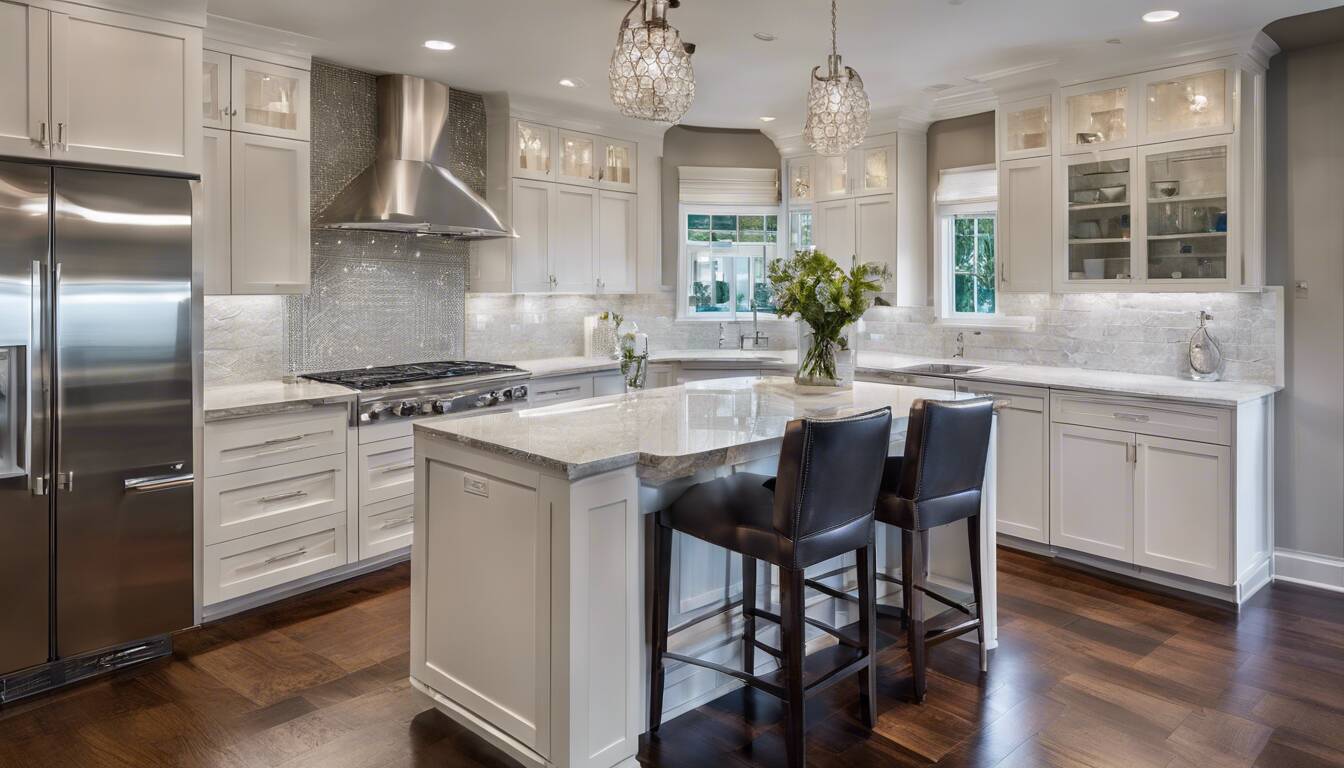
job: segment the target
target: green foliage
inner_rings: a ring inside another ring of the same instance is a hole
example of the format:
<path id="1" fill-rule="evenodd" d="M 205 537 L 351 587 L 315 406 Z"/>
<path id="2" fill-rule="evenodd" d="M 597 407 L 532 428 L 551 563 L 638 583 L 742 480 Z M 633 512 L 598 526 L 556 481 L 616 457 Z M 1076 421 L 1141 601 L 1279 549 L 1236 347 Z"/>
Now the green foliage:
<path id="1" fill-rule="evenodd" d="M 801 368 L 806 375 L 835 379 L 835 350 L 846 346 L 842 336 L 844 328 L 860 319 L 890 277 L 890 270 L 884 265 L 865 263 L 856 265 L 847 273 L 821 251 L 803 250 L 786 259 L 775 259 L 768 266 L 768 278 L 778 316 L 797 315 L 810 326 L 813 334 L 813 347 L 805 352 Z"/>

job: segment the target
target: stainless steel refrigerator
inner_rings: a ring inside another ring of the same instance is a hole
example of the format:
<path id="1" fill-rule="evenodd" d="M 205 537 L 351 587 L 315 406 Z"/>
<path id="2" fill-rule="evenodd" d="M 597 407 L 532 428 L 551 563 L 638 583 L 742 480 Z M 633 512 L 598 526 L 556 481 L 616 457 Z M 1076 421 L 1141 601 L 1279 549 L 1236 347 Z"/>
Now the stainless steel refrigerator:
<path id="1" fill-rule="evenodd" d="M 0 161 L 0 611 L 0 702 L 168 652 L 168 633 L 193 623 L 192 354 L 191 192 L 186 179 Z"/>

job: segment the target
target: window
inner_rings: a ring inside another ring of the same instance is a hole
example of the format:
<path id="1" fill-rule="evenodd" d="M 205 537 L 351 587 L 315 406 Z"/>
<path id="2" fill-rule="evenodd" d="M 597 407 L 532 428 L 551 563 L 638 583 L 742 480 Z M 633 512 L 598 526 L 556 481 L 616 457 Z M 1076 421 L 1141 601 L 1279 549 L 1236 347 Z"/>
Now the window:
<path id="1" fill-rule="evenodd" d="M 779 215 L 776 207 L 692 207 L 683 205 L 681 211 L 683 283 L 679 317 L 735 321 L 739 313 L 750 314 L 754 308 L 761 313 L 774 313 L 766 272 L 767 264 L 777 257 Z"/>
<path id="2" fill-rule="evenodd" d="M 951 239 L 952 297 L 951 309 L 954 314 L 994 314 L 996 310 L 995 289 L 996 285 L 994 239 L 995 215 L 982 213 L 969 213 L 951 215 L 952 235 Z"/>

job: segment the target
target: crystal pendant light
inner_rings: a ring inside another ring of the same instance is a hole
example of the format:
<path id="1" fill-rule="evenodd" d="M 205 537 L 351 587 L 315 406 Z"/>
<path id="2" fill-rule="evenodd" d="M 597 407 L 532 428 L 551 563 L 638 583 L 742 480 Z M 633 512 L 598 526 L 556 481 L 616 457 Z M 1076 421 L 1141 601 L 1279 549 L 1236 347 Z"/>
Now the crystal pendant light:
<path id="1" fill-rule="evenodd" d="M 836 0 L 831 0 L 832 52 L 828 59 L 828 72 L 825 77 L 819 76 L 820 66 L 813 69 L 808 98 L 808 111 L 803 135 L 816 153 L 827 156 L 840 155 L 863 141 L 869 126 L 869 100 L 859 74 L 852 68 L 843 66 L 837 47 L 837 21 Z"/>
<path id="2" fill-rule="evenodd" d="M 621 23 L 616 46 L 610 62 L 609 75 L 611 100 L 623 115 L 640 119 L 668 123 L 677 123 L 689 108 L 695 94 L 695 82 L 690 58 L 695 46 L 682 43 L 678 30 L 667 23 L 666 11 L 680 6 L 680 0 L 636 0 Z M 633 22 L 631 17 L 637 9 L 641 12 L 639 20 Z"/>

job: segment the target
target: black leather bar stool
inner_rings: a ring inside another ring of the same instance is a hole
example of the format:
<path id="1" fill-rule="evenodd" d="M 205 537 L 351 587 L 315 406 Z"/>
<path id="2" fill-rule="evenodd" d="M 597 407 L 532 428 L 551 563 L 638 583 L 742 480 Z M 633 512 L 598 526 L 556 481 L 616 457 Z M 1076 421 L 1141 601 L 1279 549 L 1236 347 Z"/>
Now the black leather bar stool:
<path id="1" fill-rule="evenodd" d="M 856 416 L 831 420 L 807 419 L 792 421 L 786 426 L 773 493 L 764 475 L 739 473 L 692 486 L 668 508 L 659 512 L 655 527 L 654 565 L 655 591 L 650 690 L 650 733 L 656 733 L 662 722 L 665 659 L 711 668 L 786 702 L 786 751 L 790 768 L 800 768 L 805 762 L 805 700 L 853 673 L 859 673 L 863 721 L 871 728 L 876 718 L 875 631 L 872 534 L 874 514 L 892 427 L 889 407 Z M 744 602 L 743 670 L 667 651 L 672 531 L 684 533 L 743 555 Z M 851 551 L 856 551 L 861 586 L 858 639 L 805 615 L 804 568 Z M 837 637 L 845 652 L 837 668 L 804 682 L 805 625 L 812 625 Z M 756 606 L 755 574 L 758 559 L 780 567 L 780 614 Z M 754 633 L 757 618 L 777 623 L 782 631 L 778 650 L 758 641 Z M 780 671 L 764 676 L 754 675 L 754 651 L 757 647 L 779 659 Z"/>
<path id="2" fill-rule="evenodd" d="M 911 408 L 904 457 L 888 457 L 876 514 L 877 521 L 901 528 L 902 578 L 894 581 L 902 585 L 904 614 L 913 674 L 915 700 L 922 702 L 926 692 L 927 648 L 975 629 L 978 634 L 981 669 L 987 671 L 987 653 L 982 611 L 983 604 L 980 547 L 981 494 L 992 423 L 993 399 L 955 401 L 916 400 Z M 975 614 L 959 602 L 929 589 L 926 584 L 929 530 L 966 519 Z M 953 625 L 926 632 L 923 611 L 924 594 L 972 617 Z"/>

